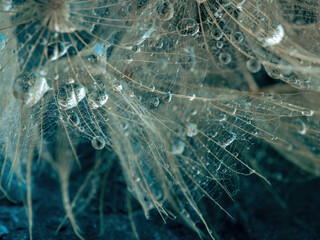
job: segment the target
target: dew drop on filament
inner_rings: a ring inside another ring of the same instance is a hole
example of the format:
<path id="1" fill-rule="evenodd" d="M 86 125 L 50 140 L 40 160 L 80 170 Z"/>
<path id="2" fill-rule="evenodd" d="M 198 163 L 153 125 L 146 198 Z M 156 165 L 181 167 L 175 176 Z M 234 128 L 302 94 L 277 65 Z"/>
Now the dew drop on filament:
<path id="1" fill-rule="evenodd" d="M 70 109 L 77 106 L 80 101 L 84 98 L 86 94 L 86 90 L 84 86 L 80 84 L 76 83 L 68 83 L 70 84 L 65 84 L 65 85 L 61 87 L 58 93 L 57 98 L 58 104 L 62 107 L 66 109 Z"/>
<path id="2" fill-rule="evenodd" d="M 108 99 L 109 98 L 107 94 L 104 90 L 100 89 L 99 89 L 92 92 L 88 93 L 88 102 L 91 109 L 96 109 L 101 107 L 106 104 L 106 103 Z"/>
<path id="3" fill-rule="evenodd" d="M 229 132 L 230 136 L 220 145 L 224 148 L 225 148 L 235 141 L 237 136 L 235 133 L 231 132 Z"/>
<path id="4" fill-rule="evenodd" d="M 307 116 L 313 116 L 314 112 L 315 111 L 307 109 L 302 111 L 302 115 Z"/>
<path id="5" fill-rule="evenodd" d="M 80 124 L 80 120 L 79 116 L 75 113 L 73 113 L 69 115 L 67 121 L 68 119 L 68 123 L 71 125 L 78 126 Z"/>

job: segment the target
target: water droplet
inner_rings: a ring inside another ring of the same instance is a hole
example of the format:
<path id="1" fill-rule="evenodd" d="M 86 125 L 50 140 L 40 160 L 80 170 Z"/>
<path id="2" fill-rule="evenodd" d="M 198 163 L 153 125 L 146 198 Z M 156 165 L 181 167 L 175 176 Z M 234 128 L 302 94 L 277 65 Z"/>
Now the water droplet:
<path id="1" fill-rule="evenodd" d="M 313 116 L 314 112 L 315 111 L 308 109 L 303 110 L 301 113 L 303 114 L 301 115 L 308 116 Z"/>
<path id="2" fill-rule="evenodd" d="M 79 116 L 75 113 L 73 113 L 69 115 L 67 119 L 67 120 L 70 125 L 78 126 L 80 124 L 80 120 Z"/>
<path id="3" fill-rule="evenodd" d="M 152 92 L 156 91 L 155 90 L 155 85 L 152 83 L 150 86 Z"/>
<path id="4" fill-rule="evenodd" d="M 92 90 L 88 95 L 88 103 L 91 109 L 96 109 L 102 107 L 107 101 L 109 97 L 108 96 L 106 92 L 102 89 Z"/>
<path id="5" fill-rule="evenodd" d="M 113 84 L 113 90 L 117 92 L 121 92 L 123 88 L 121 84 Z"/>
<path id="6" fill-rule="evenodd" d="M 183 141 L 179 140 L 178 140 L 174 142 L 171 148 L 171 152 L 176 155 L 182 154 L 185 148 L 185 143 Z"/>
<path id="7" fill-rule="evenodd" d="M 47 79 L 43 77 L 36 73 L 25 73 L 18 75 L 18 76 L 15 80 L 13 88 L 13 93 L 16 98 L 22 100 L 23 104 L 27 106 L 32 106 L 36 104 L 42 97 L 45 93 L 51 89 L 47 83 Z"/>
<path id="8" fill-rule="evenodd" d="M 51 61 L 53 61 L 57 60 L 66 54 L 68 50 L 72 45 L 71 43 L 63 42 L 55 42 L 48 45 L 46 49 L 46 53 L 45 51 L 47 58 Z"/>
<path id="9" fill-rule="evenodd" d="M 6 42 L 6 40 L 4 36 L 0 33 L 0 51 L 1 51 L 5 48 Z"/>
<path id="10" fill-rule="evenodd" d="M 157 107 L 160 103 L 160 101 L 158 97 L 156 97 L 152 99 L 150 103 L 151 107 Z"/>
<path id="11" fill-rule="evenodd" d="M 220 63 L 224 64 L 225 65 L 229 64 L 231 61 L 231 55 L 228 53 L 220 53 L 219 55 L 219 59 Z"/>
<path id="12" fill-rule="evenodd" d="M 165 21 L 169 20 L 173 17 L 174 13 L 175 12 L 173 7 L 171 3 L 167 1 L 163 2 L 160 2 L 157 7 L 157 11 L 158 15 L 161 19 Z"/>
<path id="13" fill-rule="evenodd" d="M 241 43 L 244 39 L 243 33 L 238 31 L 233 34 L 233 38 L 236 43 Z"/>
<path id="14" fill-rule="evenodd" d="M 60 89 L 58 93 L 57 98 L 58 104 L 62 107 L 66 109 L 70 109 L 77 106 L 80 101 L 84 98 L 86 94 L 86 90 L 84 86 L 80 84 L 76 83 L 68 83 L 70 84 L 66 84 L 62 87 Z"/>
<path id="15" fill-rule="evenodd" d="M 183 36 L 193 36 L 199 32 L 199 26 L 197 22 L 193 19 L 189 18 L 185 18 L 181 20 L 178 25 L 178 32 Z"/>
<path id="16" fill-rule="evenodd" d="M 97 63 L 99 60 L 98 56 L 94 54 L 91 54 L 89 55 L 87 60 L 92 63 Z"/>
<path id="17" fill-rule="evenodd" d="M 121 123 L 120 127 L 125 131 L 126 129 L 127 131 L 129 126 L 128 123 L 124 122 L 122 123 Z"/>
<path id="18" fill-rule="evenodd" d="M 293 123 L 297 126 L 297 132 L 302 135 L 305 135 L 307 131 L 307 127 L 305 123 L 301 120 L 299 120 L 301 119 L 297 120 Z"/>
<path id="19" fill-rule="evenodd" d="M 221 145 L 221 147 L 225 148 L 230 145 L 230 144 L 236 140 L 237 135 L 235 133 L 231 132 L 229 132 L 230 137 L 229 135 L 228 137 Z"/>
<path id="20" fill-rule="evenodd" d="M 253 58 L 251 59 L 250 59 L 246 62 L 246 66 L 248 70 L 252 73 L 256 73 L 260 71 L 261 69 L 261 65 L 259 61 L 257 60 L 259 59 Z"/>
<path id="21" fill-rule="evenodd" d="M 223 30 L 224 34 L 229 36 L 230 35 L 232 34 L 233 30 L 232 30 L 226 25 L 224 25 Z"/>
<path id="22" fill-rule="evenodd" d="M 138 183 L 142 180 L 138 177 L 133 177 L 133 179 L 135 183 Z"/>
<path id="23" fill-rule="evenodd" d="M 195 108 L 192 112 L 191 110 L 191 115 L 193 116 L 197 115 L 197 110 Z"/>
<path id="24" fill-rule="evenodd" d="M 279 24 L 279 25 L 275 27 L 273 26 L 270 27 L 269 31 L 259 31 L 257 34 L 257 39 L 261 44 L 262 42 L 263 47 L 268 47 L 276 45 L 280 43 L 284 37 L 285 33 L 283 28 L 282 25 Z"/>
<path id="25" fill-rule="evenodd" d="M 210 34 L 212 38 L 216 40 L 220 40 L 222 38 L 223 34 L 222 30 L 219 28 L 214 28 L 211 32 Z"/>
<path id="26" fill-rule="evenodd" d="M 178 61 L 183 69 L 188 70 L 192 70 L 194 68 L 195 62 L 195 55 L 194 51 L 189 49 L 185 49 L 185 53 L 180 56 Z"/>
<path id="27" fill-rule="evenodd" d="M 133 45 L 131 48 L 132 51 L 135 52 L 139 52 L 140 51 L 140 47 L 137 45 Z"/>
<path id="28" fill-rule="evenodd" d="M 194 94 L 192 94 L 189 98 L 190 101 L 193 101 L 195 99 L 196 95 Z"/>
<path id="29" fill-rule="evenodd" d="M 227 118 L 226 114 L 221 114 L 220 117 L 219 122 L 223 122 L 227 120 Z"/>
<path id="30" fill-rule="evenodd" d="M 197 125 L 193 123 L 189 123 L 187 127 L 187 133 L 186 133 L 188 137 L 192 137 L 196 135 L 197 135 L 198 132 Z"/>
<path id="31" fill-rule="evenodd" d="M 164 101 L 168 103 L 171 102 L 172 98 L 172 95 L 169 91 L 164 97 Z"/>
<path id="32" fill-rule="evenodd" d="M 220 49 L 222 48 L 224 44 L 222 40 L 220 40 L 216 42 L 216 46 L 219 50 Z"/>
<path id="33" fill-rule="evenodd" d="M 100 136 L 96 136 L 92 139 L 91 143 L 94 149 L 99 150 L 103 149 L 104 148 L 106 143 L 104 138 Z"/>

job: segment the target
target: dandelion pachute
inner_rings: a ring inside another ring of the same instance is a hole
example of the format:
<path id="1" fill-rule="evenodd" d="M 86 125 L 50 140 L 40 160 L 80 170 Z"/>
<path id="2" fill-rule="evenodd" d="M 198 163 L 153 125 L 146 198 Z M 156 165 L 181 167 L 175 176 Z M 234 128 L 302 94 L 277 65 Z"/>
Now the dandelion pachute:
<path id="1" fill-rule="evenodd" d="M 108 149 L 116 153 L 129 191 L 140 203 L 147 218 L 151 209 L 157 209 L 164 220 L 180 215 L 183 221 L 202 236 L 204 228 L 213 239 L 213 235 L 198 205 L 201 198 L 206 197 L 210 199 L 229 216 L 219 199 L 220 193 L 232 198 L 238 190 L 239 176 L 259 175 L 263 180 L 268 181 L 244 156 L 256 141 L 266 141 L 303 169 L 319 176 L 317 95 L 306 91 L 318 92 L 318 42 L 312 46 L 302 38 L 313 33 L 312 28 L 318 24 L 317 11 L 310 8 L 310 1 L 248 1 L 209 0 L 205 1 L 124 1 L 118 0 L 68 1 L 60 0 L 30 1 L 13 1 L 0 2 L 0 32 L 1 120 L 0 124 L 2 153 L 1 190 L 10 199 L 10 186 L 14 180 L 22 183 L 26 190 L 21 200 L 27 202 L 30 233 L 32 238 L 32 205 L 33 167 L 50 165 L 57 174 L 61 185 L 62 201 L 68 218 L 77 236 L 84 239 L 76 218 L 77 199 L 90 179 L 99 175 L 99 168 L 104 169 L 110 160 L 103 153 L 99 159 L 84 159 L 79 156 L 79 148 L 84 144 L 99 152 Z M 71 200 L 69 178 L 90 164 L 87 177 L 75 198 Z M 259 74 L 264 69 L 271 77 L 283 81 L 272 89 L 263 89 L 259 84 Z M 311 16 L 306 19 L 291 9 L 295 4 Z M 279 88 L 291 85 L 285 93 Z M 202 230 L 196 224 L 197 220 L 202 223 Z"/>

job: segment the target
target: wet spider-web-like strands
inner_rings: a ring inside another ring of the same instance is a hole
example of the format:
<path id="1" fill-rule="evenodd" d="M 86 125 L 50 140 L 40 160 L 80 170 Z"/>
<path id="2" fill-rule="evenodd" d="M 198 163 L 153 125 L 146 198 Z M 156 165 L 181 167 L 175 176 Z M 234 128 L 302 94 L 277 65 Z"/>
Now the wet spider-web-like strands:
<path id="1" fill-rule="evenodd" d="M 77 198 L 84 192 L 91 179 L 96 178 L 98 169 L 107 166 L 109 159 L 102 153 L 99 159 L 82 159 L 78 154 L 78 146 L 86 142 L 98 151 L 108 147 L 117 154 L 129 191 L 139 202 L 148 218 L 150 210 L 156 208 L 164 220 L 180 215 L 181 219 L 202 236 L 204 232 L 194 223 L 200 220 L 208 234 L 215 238 L 198 206 L 199 199 L 207 196 L 223 211 L 229 215 L 218 200 L 220 193 L 233 197 L 237 190 L 239 176 L 257 175 L 266 181 L 262 174 L 252 167 L 252 162 L 242 158 L 242 153 L 250 151 L 251 145 L 260 140 L 268 142 L 305 170 L 319 175 L 319 129 L 317 101 L 317 94 L 305 91 L 320 91 L 317 77 L 319 70 L 319 39 L 312 29 L 319 26 L 317 2 L 313 3 L 314 8 L 310 9 L 311 1 L 232 1 L 228 0 L 186 1 L 63 0 L 5 1 L 0 2 L 0 66 L 1 70 L 0 121 L 2 157 L 1 180 L 1 191 L 10 199 L 10 185 L 16 177 L 27 189 L 23 201 L 27 201 L 30 233 L 32 239 L 32 167 L 47 162 L 57 172 L 61 187 L 63 204 L 68 218 L 76 234 L 80 239 L 84 238 L 76 219 Z M 95 162 L 74 199 L 69 194 L 69 176 L 81 170 L 84 162 Z M 261 90 L 254 76 L 263 67 L 271 77 L 284 81 L 284 90 Z M 185 208 L 187 204 L 191 207 L 193 214 Z M 314 39 L 306 42 L 307 35 Z M 89 195 L 87 203 L 93 197 Z"/>

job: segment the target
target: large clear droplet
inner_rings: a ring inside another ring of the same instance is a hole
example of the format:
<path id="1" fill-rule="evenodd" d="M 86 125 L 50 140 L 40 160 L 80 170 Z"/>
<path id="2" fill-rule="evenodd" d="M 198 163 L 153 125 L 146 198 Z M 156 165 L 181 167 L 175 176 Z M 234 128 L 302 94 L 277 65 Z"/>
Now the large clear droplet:
<path id="1" fill-rule="evenodd" d="M 101 107 L 106 103 L 108 99 L 108 95 L 107 94 L 104 90 L 100 89 L 92 91 L 88 95 L 88 102 L 91 109 L 96 109 Z"/>
<path id="2" fill-rule="evenodd" d="M 197 22 L 193 19 L 189 18 L 185 18 L 181 20 L 178 25 L 178 32 L 183 36 L 193 36 L 199 32 L 199 26 Z"/>
<path id="3" fill-rule="evenodd" d="M 268 47 L 276 45 L 280 43 L 284 37 L 285 35 L 284 29 L 283 29 L 282 25 L 278 24 L 280 25 L 273 27 L 275 26 L 269 27 L 271 28 L 267 31 L 263 31 L 257 32 L 257 40 L 262 43 L 263 47 Z"/>
<path id="4" fill-rule="evenodd" d="M 32 106 L 36 104 L 43 96 L 45 93 L 51 89 L 47 83 L 47 79 L 43 77 L 36 73 L 25 73 L 18 75 L 18 76 L 15 80 L 13 88 L 13 93 L 15 97 L 15 98 L 19 99 L 27 106 Z"/>
<path id="5" fill-rule="evenodd" d="M 60 88 L 57 98 L 58 104 L 62 107 L 66 109 L 70 109 L 77 106 L 80 101 L 84 98 L 86 94 L 86 90 L 84 86 L 80 84 L 76 83 L 68 83 L 70 84 L 66 84 Z"/>

